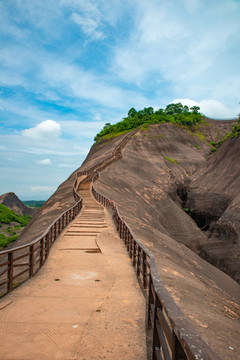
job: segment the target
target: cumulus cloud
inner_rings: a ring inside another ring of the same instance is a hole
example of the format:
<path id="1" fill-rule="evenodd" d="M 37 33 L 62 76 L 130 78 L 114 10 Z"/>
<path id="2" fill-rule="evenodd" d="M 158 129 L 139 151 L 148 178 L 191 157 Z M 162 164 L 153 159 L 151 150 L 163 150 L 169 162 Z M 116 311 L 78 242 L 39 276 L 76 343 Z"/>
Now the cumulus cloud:
<path id="1" fill-rule="evenodd" d="M 115 57 L 112 67 L 112 71 L 123 80 L 129 83 L 134 83 L 145 89 L 153 89 L 161 98 L 167 93 L 175 94 L 176 98 L 181 96 L 188 97 L 193 96 L 198 99 L 214 99 L 233 106 L 238 102 L 240 87 L 239 67 L 237 63 L 239 56 L 239 38 L 240 28 L 239 15 L 240 9 L 239 4 L 231 0 L 219 0 L 207 1 L 187 0 L 178 2 L 174 0 L 162 1 L 149 0 L 147 6 L 145 1 L 138 1 L 137 10 L 134 21 L 135 26 L 129 39 L 115 49 Z"/>
<path id="2" fill-rule="evenodd" d="M 61 134 L 61 128 L 60 124 L 55 121 L 51 120 L 47 120 L 40 123 L 34 127 L 29 129 L 26 129 L 22 131 L 22 135 L 26 138 L 33 140 L 49 140 L 59 138 Z"/>
<path id="3" fill-rule="evenodd" d="M 48 158 L 40 160 L 38 160 L 36 162 L 36 164 L 41 165 L 52 165 L 52 163 L 50 159 Z"/>
<path id="4" fill-rule="evenodd" d="M 85 34 L 90 38 L 94 40 L 98 40 L 103 39 L 105 38 L 105 34 L 100 30 L 98 29 L 99 27 L 99 25 L 96 19 L 88 17 L 82 16 L 76 13 L 73 13 L 71 17 L 71 18 L 75 23 L 79 25 Z"/>
<path id="5" fill-rule="evenodd" d="M 228 108 L 219 101 L 210 99 L 208 100 L 203 100 L 199 102 L 196 101 L 191 99 L 177 99 L 173 100 L 173 103 L 177 103 L 180 102 L 184 105 L 186 105 L 190 108 L 195 105 L 200 107 L 200 112 L 209 117 L 212 118 L 218 119 L 231 118 L 231 119 L 237 117 L 237 114 L 233 115 L 233 110 Z"/>

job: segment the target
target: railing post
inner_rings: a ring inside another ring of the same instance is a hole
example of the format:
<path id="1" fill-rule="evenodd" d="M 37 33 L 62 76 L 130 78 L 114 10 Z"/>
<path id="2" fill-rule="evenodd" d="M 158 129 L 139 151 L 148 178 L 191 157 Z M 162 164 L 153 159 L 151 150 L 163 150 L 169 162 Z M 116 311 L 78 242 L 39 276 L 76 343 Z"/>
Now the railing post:
<path id="1" fill-rule="evenodd" d="M 141 249 L 139 245 L 137 245 L 137 276 L 141 275 L 140 274 L 140 255 Z"/>
<path id="2" fill-rule="evenodd" d="M 172 343 L 172 360 L 187 360 L 188 358 L 183 349 L 176 335 L 173 330 Z"/>
<path id="3" fill-rule="evenodd" d="M 44 262 L 44 239 L 43 237 L 40 241 L 40 267 L 42 267 Z"/>
<path id="4" fill-rule="evenodd" d="M 29 276 L 30 278 L 33 276 L 33 272 L 34 256 L 34 245 L 31 245 L 29 249 Z"/>
<path id="5" fill-rule="evenodd" d="M 133 258 L 132 262 L 134 267 L 135 267 L 136 261 L 136 243 L 134 239 L 133 242 L 133 256 L 132 254 Z"/>
<path id="6" fill-rule="evenodd" d="M 132 238 L 131 236 L 129 240 L 129 237 L 126 245 L 127 245 L 127 250 L 129 253 L 130 249 L 130 245 L 131 239 Z"/>
<path id="7" fill-rule="evenodd" d="M 129 230 L 126 226 L 126 234 L 124 240 L 125 246 L 129 238 Z"/>
<path id="8" fill-rule="evenodd" d="M 54 226 L 51 226 L 51 245 L 54 241 Z"/>
<path id="9" fill-rule="evenodd" d="M 143 266 L 142 264 L 143 268 L 143 287 L 145 288 L 147 287 L 146 282 L 147 269 L 145 261 L 146 261 L 146 254 L 143 250 L 142 252 L 142 262 Z"/>
<path id="10" fill-rule="evenodd" d="M 10 252 L 8 255 L 8 263 L 9 261 L 8 268 L 8 282 L 7 291 L 8 293 L 12 291 L 13 289 L 13 252 Z"/>
<path id="11" fill-rule="evenodd" d="M 158 305 L 161 305 L 158 298 L 157 294 L 155 293 L 154 300 L 153 319 L 153 330 L 152 349 L 152 358 L 153 360 L 157 360 L 156 351 L 158 351 L 161 349 L 161 345 L 160 340 L 158 335 L 157 326 L 157 308 L 161 306 Z M 177 359 L 180 360 L 182 359 Z M 153 290 L 155 291 L 155 289 Z"/>
<path id="12" fill-rule="evenodd" d="M 148 327 L 150 327 L 151 321 L 150 313 L 151 311 L 151 304 L 155 303 L 154 302 L 154 300 L 152 292 L 152 280 L 151 271 L 149 274 L 149 286 L 148 290 L 147 305 L 147 323 Z"/>
<path id="13" fill-rule="evenodd" d="M 130 238 L 129 249 L 129 256 L 131 260 L 132 258 L 132 250 L 133 242 L 133 238 Z"/>
<path id="14" fill-rule="evenodd" d="M 56 240 L 57 234 L 57 224 L 55 221 L 54 226 L 54 242 Z"/>
<path id="15" fill-rule="evenodd" d="M 47 233 L 45 237 L 45 260 L 48 256 L 49 252 L 49 234 Z"/>

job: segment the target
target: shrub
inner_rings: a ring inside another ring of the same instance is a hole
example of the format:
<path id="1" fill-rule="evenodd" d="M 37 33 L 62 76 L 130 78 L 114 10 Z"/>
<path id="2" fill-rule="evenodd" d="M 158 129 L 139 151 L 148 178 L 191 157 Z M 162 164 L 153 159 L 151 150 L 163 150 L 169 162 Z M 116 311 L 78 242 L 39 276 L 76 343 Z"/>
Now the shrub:
<path id="1" fill-rule="evenodd" d="M 173 158 L 166 156 L 164 156 L 164 160 L 166 160 L 172 163 L 178 164 L 178 161 Z"/>

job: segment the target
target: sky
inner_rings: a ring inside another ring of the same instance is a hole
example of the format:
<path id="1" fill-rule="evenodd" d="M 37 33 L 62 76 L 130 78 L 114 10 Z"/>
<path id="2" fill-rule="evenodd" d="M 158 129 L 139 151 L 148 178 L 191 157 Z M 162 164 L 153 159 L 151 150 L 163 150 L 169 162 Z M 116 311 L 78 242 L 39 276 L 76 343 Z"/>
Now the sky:
<path id="1" fill-rule="evenodd" d="M 84 160 L 93 142 L 93 138 L 107 122 L 114 123 L 126 116 L 130 108 L 134 106 L 138 110 L 151 106 L 155 109 L 165 108 L 167 104 L 180 101 L 187 105 L 199 105 L 203 114 L 220 119 L 236 117 L 240 111 L 240 0 L 54 0 L 0 0 L 0 188 L 0 194 L 12 191 L 22 200 L 46 200 L 56 189 Z"/>

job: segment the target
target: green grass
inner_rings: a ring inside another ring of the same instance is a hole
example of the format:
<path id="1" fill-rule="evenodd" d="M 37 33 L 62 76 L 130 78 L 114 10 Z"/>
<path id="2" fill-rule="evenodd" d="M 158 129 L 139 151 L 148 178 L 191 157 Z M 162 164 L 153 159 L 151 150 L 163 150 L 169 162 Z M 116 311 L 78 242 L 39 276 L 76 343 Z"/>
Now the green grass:
<path id="1" fill-rule="evenodd" d="M 107 140 L 112 140 L 114 138 L 129 132 L 133 129 L 129 129 L 129 130 L 122 131 L 114 133 L 110 133 L 103 136 L 96 141 L 98 144 L 102 139 Z M 102 144 L 100 145 L 108 143 L 110 141 L 104 143 L 100 143 Z"/>
<path id="2" fill-rule="evenodd" d="M 164 160 L 166 160 L 170 162 L 175 164 L 179 164 L 179 162 L 173 158 L 172 158 L 168 156 L 164 156 Z"/>
<path id="3" fill-rule="evenodd" d="M 193 132 L 192 134 L 197 137 L 197 138 L 203 142 L 206 142 L 205 137 L 201 132 L 197 131 L 195 133 Z"/>
<path id="4" fill-rule="evenodd" d="M 163 135 L 154 135 L 150 137 L 150 139 L 157 138 L 162 138 L 165 136 Z"/>
<path id="5" fill-rule="evenodd" d="M 147 131 L 149 128 L 148 124 L 143 124 L 145 125 L 141 126 L 140 131 Z"/>
<path id="6" fill-rule="evenodd" d="M 200 149 L 201 149 L 201 147 L 197 145 L 194 145 L 195 148 Z"/>
<path id="7" fill-rule="evenodd" d="M 17 240 L 18 238 L 18 236 L 16 235 L 7 237 L 3 234 L 0 233 L 0 248 L 6 247 L 7 246 L 12 242 Z"/>
<path id="8" fill-rule="evenodd" d="M 46 202 L 42 200 L 37 201 L 33 200 L 28 200 L 30 201 L 23 201 L 23 204 L 28 207 L 33 207 L 38 209 Z"/>
<path id="9" fill-rule="evenodd" d="M 30 220 L 31 218 L 31 216 L 26 215 L 22 215 L 22 216 L 17 214 L 12 210 L 8 208 L 2 204 L 0 204 L 0 223 L 6 224 L 10 224 L 12 222 L 16 222 L 25 227 Z"/>
<path id="10" fill-rule="evenodd" d="M 17 240 L 18 236 L 15 230 L 21 230 L 21 228 L 25 227 L 31 219 L 32 218 L 31 216 L 23 215 L 22 216 L 17 214 L 12 210 L 1 204 L 0 205 L 0 225 L 1 229 L 0 238 L 0 248 L 6 247 L 10 243 Z M 17 223 L 18 225 L 15 224 Z M 5 226 L 8 225 L 7 227 Z"/>

